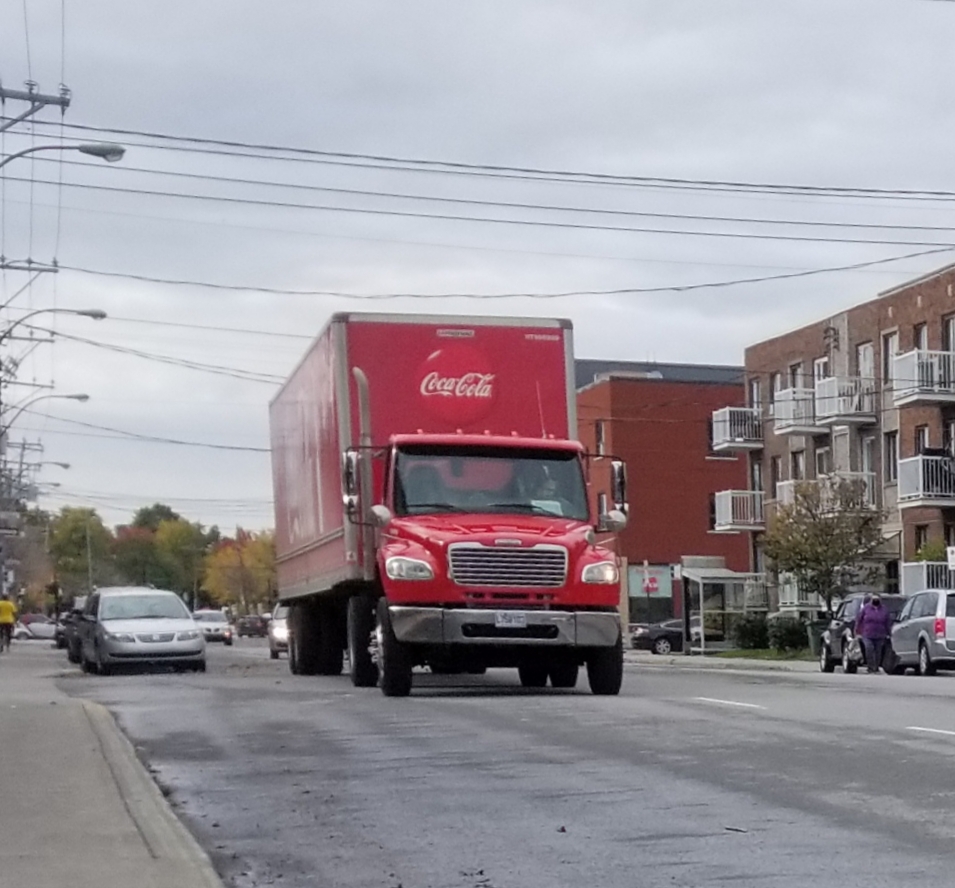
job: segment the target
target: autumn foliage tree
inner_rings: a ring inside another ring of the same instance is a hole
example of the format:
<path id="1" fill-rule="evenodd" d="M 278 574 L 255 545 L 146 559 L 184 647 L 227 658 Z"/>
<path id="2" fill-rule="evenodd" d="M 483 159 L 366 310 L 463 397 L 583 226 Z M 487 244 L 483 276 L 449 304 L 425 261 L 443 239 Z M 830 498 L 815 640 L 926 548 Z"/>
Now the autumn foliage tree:
<path id="1" fill-rule="evenodd" d="M 274 537 L 270 532 L 252 533 L 238 529 L 235 538 L 222 539 L 205 558 L 203 572 L 203 589 L 216 604 L 233 606 L 243 613 L 271 606 L 276 586 Z"/>
<path id="2" fill-rule="evenodd" d="M 882 526 L 883 514 L 868 502 L 865 484 L 859 480 L 833 479 L 825 482 L 805 482 L 796 484 L 793 503 L 779 507 L 772 523 L 763 540 L 764 551 L 779 572 L 789 574 L 802 592 L 817 594 L 831 615 L 833 597 L 844 594 L 851 586 L 875 581 L 881 574 L 870 558 L 883 541 Z"/>

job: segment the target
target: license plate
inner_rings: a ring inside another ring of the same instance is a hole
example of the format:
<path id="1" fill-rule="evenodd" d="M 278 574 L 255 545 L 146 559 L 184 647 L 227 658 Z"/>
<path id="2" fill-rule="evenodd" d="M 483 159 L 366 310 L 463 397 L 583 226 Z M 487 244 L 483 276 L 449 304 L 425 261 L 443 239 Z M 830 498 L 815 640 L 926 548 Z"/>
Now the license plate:
<path id="1" fill-rule="evenodd" d="M 495 615 L 495 624 L 496 628 L 526 628 L 527 624 L 527 618 L 525 613 L 512 611 L 498 611 Z"/>

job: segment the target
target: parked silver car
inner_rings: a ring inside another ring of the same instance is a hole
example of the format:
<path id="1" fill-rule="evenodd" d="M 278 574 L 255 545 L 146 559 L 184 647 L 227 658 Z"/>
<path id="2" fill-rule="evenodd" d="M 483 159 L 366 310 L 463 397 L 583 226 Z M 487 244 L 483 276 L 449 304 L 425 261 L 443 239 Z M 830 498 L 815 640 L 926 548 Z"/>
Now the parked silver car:
<path id="1" fill-rule="evenodd" d="M 269 641 L 270 659 L 278 659 L 280 651 L 288 652 L 288 631 L 287 622 L 289 607 L 280 604 L 275 606 L 267 631 Z"/>
<path id="2" fill-rule="evenodd" d="M 207 642 L 221 642 L 230 647 L 233 643 L 233 629 L 225 613 L 220 610 L 210 609 L 203 609 L 194 611 L 193 616 L 204 636 Z"/>
<path id="3" fill-rule="evenodd" d="M 892 629 L 892 646 L 899 660 L 899 668 L 915 667 L 920 675 L 933 675 L 937 669 L 955 669 L 955 590 L 926 590 L 913 595 L 906 603 Z"/>
<path id="4" fill-rule="evenodd" d="M 139 663 L 171 665 L 175 668 L 205 671 L 206 665 L 205 649 L 206 643 L 202 633 L 183 602 L 175 593 L 142 587 L 111 587 L 94 591 L 88 598 L 79 627 L 81 668 L 86 672 L 109 674 L 118 665 Z"/>

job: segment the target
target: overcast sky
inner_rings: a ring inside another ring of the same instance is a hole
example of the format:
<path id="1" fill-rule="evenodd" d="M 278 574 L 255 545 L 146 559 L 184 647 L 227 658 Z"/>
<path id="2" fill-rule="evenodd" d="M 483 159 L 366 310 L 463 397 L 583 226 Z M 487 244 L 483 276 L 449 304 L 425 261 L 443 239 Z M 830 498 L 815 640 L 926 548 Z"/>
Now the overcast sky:
<path id="1" fill-rule="evenodd" d="M 357 295 L 528 293 L 683 287 L 874 262 L 955 244 L 951 199 L 904 192 L 955 190 L 952 170 L 955 3 L 944 0 L 545 0 L 186 2 L 10 0 L 0 6 L 0 82 L 15 90 L 32 78 L 46 94 L 66 83 L 74 99 L 64 118 L 52 107 L 1 136 L 3 155 L 35 145 L 109 139 L 129 147 L 123 163 L 112 165 L 74 153 L 36 152 L 3 168 L 0 253 L 8 260 L 58 261 L 61 273 L 31 276 L 11 269 L 0 276 L 3 327 L 40 308 L 103 309 L 106 321 L 45 312 L 30 320 L 1 346 L 3 359 L 20 359 L 17 383 L 2 389 L 7 404 L 49 393 L 89 393 L 88 403 L 47 399 L 17 416 L 12 439 L 42 440 L 44 460 L 69 462 L 72 468 L 42 467 L 43 506 L 94 505 L 109 524 L 125 523 L 138 506 L 160 501 L 207 525 L 261 529 L 272 524 L 266 403 L 334 310 L 371 310 L 559 316 L 574 320 L 578 357 L 739 364 L 746 345 L 823 317 L 954 259 L 951 251 L 841 272 L 693 290 L 535 298 L 366 301 L 255 290 L 330 291 Z M 896 191 L 888 195 L 700 185 L 700 181 Z M 421 160 L 551 171 L 558 175 L 420 167 Z M 58 333 L 54 344 L 23 342 L 29 323 Z M 399 164 L 343 158 L 340 153 L 394 157 Z M 223 146 L 218 142 L 308 150 L 304 153 Z M 567 172 L 625 178 L 568 180 Z M 3 113 L 11 118 L 26 107 L 8 100 Z M 189 442 L 189 447 L 119 433 Z"/>

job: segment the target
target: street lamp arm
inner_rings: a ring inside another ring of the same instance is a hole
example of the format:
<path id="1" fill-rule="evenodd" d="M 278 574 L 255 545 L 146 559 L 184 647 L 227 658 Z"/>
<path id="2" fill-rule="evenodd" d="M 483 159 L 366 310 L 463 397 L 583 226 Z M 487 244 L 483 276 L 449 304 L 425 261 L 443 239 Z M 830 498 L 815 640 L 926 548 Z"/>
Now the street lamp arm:
<path id="1" fill-rule="evenodd" d="M 30 399 L 15 409 L 13 416 L 7 421 L 0 425 L 0 441 L 4 437 L 12 426 L 23 412 L 40 401 L 50 399 L 63 399 L 74 400 L 84 402 L 89 400 L 89 394 L 44 394 Z"/>
<path id="2" fill-rule="evenodd" d="M 52 308 L 42 308 L 33 310 L 14 321 L 10 326 L 0 332 L 0 343 L 8 339 L 16 328 L 31 318 L 44 313 L 51 313 L 72 314 L 91 318 L 95 320 L 101 320 L 107 318 L 107 313 L 99 309 L 82 309 L 78 310 L 74 309 L 50 307 Z"/>
<path id="3" fill-rule="evenodd" d="M 14 160 L 31 153 L 50 150 L 75 150 L 88 155 L 100 158 L 108 162 L 118 162 L 123 156 L 126 150 L 123 146 L 112 143 L 85 143 L 77 145 L 64 145 L 60 144 L 32 146 L 4 157 L 0 162 L 0 168 Z"/>

